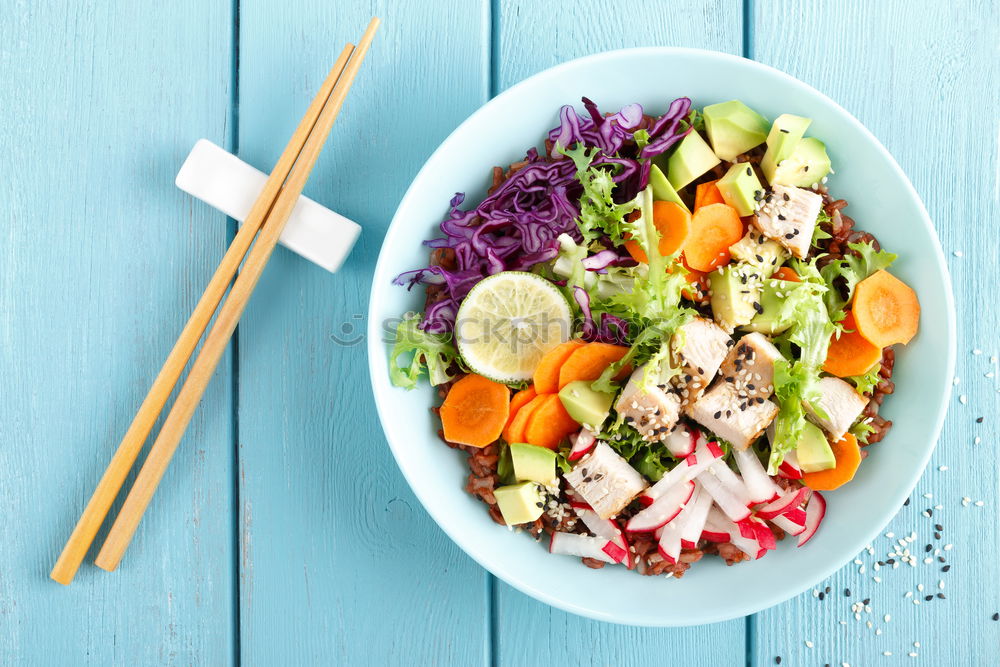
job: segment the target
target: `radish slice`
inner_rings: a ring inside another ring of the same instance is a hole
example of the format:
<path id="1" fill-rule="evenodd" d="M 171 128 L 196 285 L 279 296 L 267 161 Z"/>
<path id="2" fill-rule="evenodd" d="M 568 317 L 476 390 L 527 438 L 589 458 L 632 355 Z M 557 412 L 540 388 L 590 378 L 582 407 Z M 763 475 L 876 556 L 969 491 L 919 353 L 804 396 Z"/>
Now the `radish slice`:
<path id="1" fill-rule="evenodd" d="M 682 546 L 681 541 L 681 533 L 685 523 L 683 514 L 681 517 L 663 526 L 663 533 L 659 540 L 657 551 L 665 560 L 672 564 L 676 564 L 680 555 Z"/>
<path id="2" fill-rule="evenodd" d="M 688 456 L 694 453 L 698 440 L 699 433 L 697 431 L 684 426 L 677 426 L 668 436 L 664 442 L 667 448 L 674 457 L 683 458 Z"/>
<path id="3" fill-rule="evenodd" d="M 746 519 L 751 513 L 748 508 L 749 500 L 748 492 L 739 477 L 734 473 L 723 463 L 714 461 L 697 479 L 718 505 L 732 521 L 737 522 Z"/>
<path id="4" fill-rule="evenodd" d="M 723 452 L 715 442 L 708 442 L 702 436 L 698 436 L 698 444 L 694 452 L 665 474 L 656 484 L 651 487 L 640 497 L 640 501 L 648 506 L 672 487 L 679 484 L 693 479 L 703 472 L 711 463 L 723 456 Z"/>
<path id="5" fill-rule="evenodd" d="M 803 472 L 798 464 L 796 451 L 793 449 L 785 454 L 784 458 L 778 469 L 778 474 L 783 477 L 790 479 L 803 479 Z"/>
<path id="6" fill-rule="evenodd" d="M 758 517 L 770 520 L 777 516 L 785 514 L 799 507 L 806 498 L 809 490 L 805 487 L 800 487 L 799 489 L 785 493 L 776 500 L 760 507 L 755 512 Z"/>
<path id="7" fill-rule="evenodd" d="M 749 448 L 745 450 L 734 450 L 733 454 L 752 503 L 767 503 L 780 496 L 780 490 L 770 478 L 754 452 Z"/>
<path id="8" fill-rule="evenodd" d="M 630 569 L 632 566 L 628 543 L 622 531 L 616 522 L 610 519 L 602 519 L 589 506 L 581 507 L 570 503 L 576 514 L 591 533 L 608 541 L 619 549 L 610 551 L 606 546 L 605 553 L 617 558 L 616 562 L 625 563 Z"/>
<path id="9" fill-rule="evenodd" d="M 596 439 L 593 433 L 586 429 L 581 429 L 574 440 L 573 445 L 567 457 L 570 462 L 576 461 L 584 457 L 596 445 Z"/>
<path id="10" fill-rule="evenodd" d="M 806 515 L 805 530 L 799 535 L 798 544 L 799 547 L 803 546 L 813 537 L 826 513 L 826 502 L 822 495 L 817 491 L 813 491 L 812 495 L 805 511 Z"/>
<path id="11" fill-rule="evenodd" d="M 735 526 L 721 511 L 717 506 L 711 504 L 707 515 L 701 537 L 712 542 L 729 542 L 732 534 L 731 528 Z M 703 495 L 707 496 L 711 499 L 711 495 L 703 491 Z"/>
<path id="12" fill-rule="evenodd" d="M 708 515 L 713 503 L 713 499 L 711 495 L 703 490 L 700 484 L 696 484 L 696 488 L 693 497 L 686 505 L 685 512 L 687 519 L 681 532 L 681 547 L 691 549 L 696 548 L 697 544 L 703 533 Z"/>
<path id="13" fill-rule="evenodd" d="M 748 518 L 735 523 L 722 513 L 718 513 L 714 516 L 710 516 L 710 521 L 722 525 L 729 536 L 728 541 L 752 558 L 757 559 L 763 556 L 767 550 L 757 541 L 757 533 L 752 522 Z"/>
<path id="14" fill-rule="evenodd" d="M 695 485 L 693 481 L 687 481 L 669 488 L 650 505 L 631 518 L 626 525 L 626 530 L 630 532 L 651 532 L 673 520 L 679 514 L 694 492 Z"/>
<path id="15" fill-rule="evenodd" d="M 602 538 L 562 532 L 554 532 L 551 537 L 549 553 L 591 558 L 613 564 L 618 562 L 604 550 L 609 541 Z"/>
<path id="16" fill-rule="evenodd" d="M 805 530 L 805 523 L 799 524 L 789 518 L 789 515 L 780 515 L 770 520 L 774 525 L 780 528 L 790 535 L 795 536 L 801 535 Z M 803 512 L 803 519 L 804 517 L 804 510 Z"/>
<path id="17" fill-rule="evenodd" d="M 615 563 L 622 563 L 626 558 L 628 551 L 619 544 L 613 541 L 608 541 L 601 550 L 613 559 Z"/>

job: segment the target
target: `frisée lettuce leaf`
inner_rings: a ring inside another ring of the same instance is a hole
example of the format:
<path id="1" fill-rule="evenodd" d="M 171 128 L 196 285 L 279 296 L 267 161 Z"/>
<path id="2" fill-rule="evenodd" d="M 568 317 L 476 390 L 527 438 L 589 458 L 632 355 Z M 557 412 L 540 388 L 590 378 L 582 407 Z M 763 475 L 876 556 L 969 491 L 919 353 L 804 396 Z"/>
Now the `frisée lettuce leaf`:
<path id="1" fill-rule="evenodd" d="M 890 266 L 898 256 L 883 250 L 878 250 L 869 242 L 848 243 L 849 252 L 841 259 L 830 262 L 819 271 L 823 280 L 829 288 L 825 295 L 824 302 L 832 320 L 836 322 L 842 321 L 846 315 L 845 307 L 852 301 L 855 288 L 857 284 L 874 273 Z"/>
<path id="2" fill-rule="evenodd" d="M 452 342 L 450 334 L 439 334 L 431 333 L 420 328 L 421 315 L 416 313 L 407 313 L 397 325 L 393 347 L 389 359 L 390 377 L 393 384 L 409 390 L 416 386 L 418 378 L 426 371 L 430 384 L 435 386 L 453 379 L 454 374 L 449 371 L 454 362 L 463 367 L 461 358 Z M 400 365 L 401 359 L 412 352 L 409 364 L 405 366 Z"/>

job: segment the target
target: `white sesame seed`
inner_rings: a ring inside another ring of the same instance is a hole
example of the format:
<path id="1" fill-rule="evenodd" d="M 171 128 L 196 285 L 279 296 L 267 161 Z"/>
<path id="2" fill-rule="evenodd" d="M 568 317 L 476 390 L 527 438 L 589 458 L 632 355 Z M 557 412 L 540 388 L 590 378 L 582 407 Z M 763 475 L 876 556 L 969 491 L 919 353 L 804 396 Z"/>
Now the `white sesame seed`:
<path id="1" fill-rule="evenodd" d="M 938 470 L 942 472 L 944 472 L 948 470 L 949 469 L 948 466 L 942 465 L 943 466 L 939 466 Z"/>
<path id="2" fill-rule="evenodd" d="M 912 652 L 908 653 L 908 655 L 909 657 L 914 658 L 918 657 L 918 654 L 915 652 Z"/>
<path id="3" fill-rule="evenodd" d="M 861 565 L 863 564 L 861 560 L 860 559 L 856 559 L 852 562 L 857 565 Z"/>
<path id="4" fill-rule="evenodd" d="M 949 551 L 953 548 L 953 544 L 949 544 L 951 543 L 944 545 L 944 547 L 943 547 L 945 551 Z"/>
<path id="5" fill-rule="evenodd" d="M 959 376 L 955 376 L 953 379 L 953 386 L 957 386 L 960 384 L 960 380 Z"/>
<path id="6" fill-rule="evenodd" d="M 887 613 L 884 617 L 884 622 L 888 623 L 889 622 L 891 621 L 891 616 L 888 614 Z"/>
<path id="7" fill-rule="evenodd" d="M 925 589 L 924 588 L 923 584 L 918 584 L 917 586 L 917 590 L 920 592 L 921 592 Z"/>
<path id="8" fill-rule="evenodd" d="M 982 354 L 982 350 L 977 348 L 972 351 L 973 356 L 974 355 L 980 355 Z"/>
<path id="9" fill-rule="evenodd" d="M 922 495 L 924 496 L 922 497 L 929 499 L 933 497 L 933 494 L 931 493 L 926 493 Z"/>
<path id="10" fill-rule="evenodd" d="M 915 641 L 912 645 L 916 648 L 920 648 L 921 646 L 919 641 Z"/>
<path id="11" fill-rule="evenodd" d="M 885 537 L 891 539 L 895 537 L 894 533 L 890 532 L 885 533 Z"/>
<path id="12" fill-rule="evenodd" d="M 939 590 L 943 590 L 945 587 L 945 583 L 943 580 L 939 580 L 938 585 Z"/>
<path id="13" fill-rule="evenodd" d="M 928 557 L 923 560 L 924 564 L 930 564 L 933 562 L 933 558 Z"/>
<path id="14" fill-rule="evenodd" d="M 979 444 L 982 442 L 981 437 L 978 437 L 978 436 L 974 438 L 974 444 L 978 445 Z"/>
<path id="15" fill-rule="evenodd" d="M 939 504 L 937 505 L 935 505 L 934 508 L 936 510 L 941 510 L 943 509 L 943 505 Z"/>
<path id="16" fill-rule="evenodd" d="M 893 655 L 891 651 L 885 651 L 881 654 L 883 654 L 883 656 L 889 657 Z"/>
<path id="17" fill-rule="evenodd" d="M 813 597 L 818 597 L 819 593 L 819 590 L 815 589 L 812 591 Z"/>
<path id="18" fill-rule="evenodd" d="M 954 256 L 959 258 L 963 256 L 963 252 L 960 250 L 956 250 L 952 252 Z"/>
<path id="19" fill-rule="evenodd" d="M 959 398 L 960 403 L 963 404 L 967 404 L 968 400 L 967 396 L 963 394 Z"/>
<path id="20" fill-rule="evenodd" d="M 873 576 L 873 581 L 876 583 L 881 583 L 881 578 L 877 576 L 875 576 L 874 578 Z"/>
<path id="21" fill-rule="evenodd" d="M 905 595 L 904 594 L 904 598 L 912 598 L 913 594 L 912 591 L 907 591 Z"/>
<path id="22" fill-rule="evenodd" d="M 880 629 L 876 629 L 875 634 L 878 636 L 882 634 L 882 630 Z"/>
<path id="23" fill-rule="evenodd" d="M 808 640 L 805 640 L 805 646 L 810 649 L 814 647 L 814 643 Z"/>
<path id="24" fill-rule="evenodd" d="M 919 599 L 914 598 L 911 602 L 915 605 L 920 605 L 921 603 Z"/>
<path id="25" fill-rule="evenodd" d="M 977 507 L 981 507 L 984 506 L 984 501 L 980 500 L 981 501 L 977 501 L 974 503 Z"/>

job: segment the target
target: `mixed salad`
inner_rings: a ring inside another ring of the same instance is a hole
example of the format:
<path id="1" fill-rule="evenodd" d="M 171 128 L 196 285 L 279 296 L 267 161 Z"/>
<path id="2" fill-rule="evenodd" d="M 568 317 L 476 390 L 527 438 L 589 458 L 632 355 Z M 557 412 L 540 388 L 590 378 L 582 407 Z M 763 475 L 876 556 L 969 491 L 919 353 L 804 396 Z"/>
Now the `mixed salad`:
<path id="1" fill-rule="evenodd" d="M 541 149 L 529 148 L 523 161 L 495 170 L 489 194 L 475 207 L 463 208 L 464 195 L 456 195 L 431 247 L 431 266 L 401 274 L 397 284 L 426 286 L 426 310 L 403 317 L 390 357 L 392 381 L 412 389 L 424 373 L 438 389 L 443 440 L 470 453 L 468 491 L 484 500 L 496 522 L 548 537 L 551 552 L 579 556 L 592 568 L 615 562 L 645 574 L 679 575 L 705 554 L 719 554 L 728 564 L 762 557 L 788 534 L 807 544 L 825 514 L 824 492 L 852 481 L 871 443 L 881 440 L 891 424 L 877 414 L 884 396 L 892 392 L 893 345 L 908 343 L 918 330 L 919 306 L 915 292 L 887 270 L 895 258 L 841 212 L 847 202 L 830 197 L 826 184 L 833 167 L 824 143 L 806 134 L 811 119 L 785 113 L 771 122 L 737 99 L 693 110 L 689 98 L 675 99 L 661 116 L 650 116 L 636 103 L 608 115 L 584 97 L 584 113 L 565 105 Z"/>

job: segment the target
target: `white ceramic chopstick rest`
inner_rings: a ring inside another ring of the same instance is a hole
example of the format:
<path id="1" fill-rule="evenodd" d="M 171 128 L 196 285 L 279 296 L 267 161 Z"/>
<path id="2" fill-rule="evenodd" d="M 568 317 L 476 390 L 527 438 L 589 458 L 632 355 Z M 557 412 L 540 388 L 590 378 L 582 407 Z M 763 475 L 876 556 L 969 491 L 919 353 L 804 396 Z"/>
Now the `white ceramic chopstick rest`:
<path id="1" fill-rule="evenodd" d="M 177 175 L 175 183 L 181 189 L 240 222 L 245 219 L 266 181 L 267 175 L 206 139 L 201 139 L 194 146 Z M 298 201 L 279 240 L 282 245 L 329 271 L 335 272 L 349 254 L 361 230 L 358 224 L 324 207 L 303 195 Z"/>

